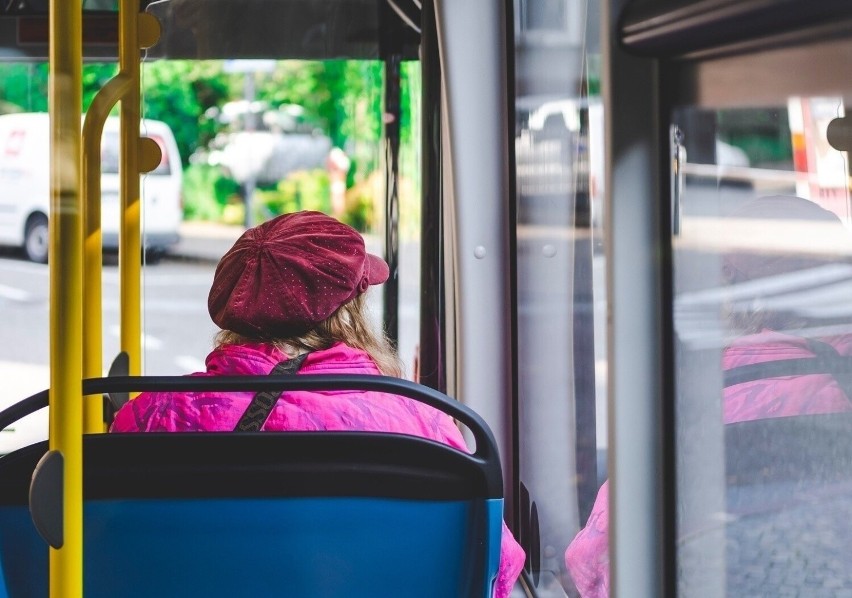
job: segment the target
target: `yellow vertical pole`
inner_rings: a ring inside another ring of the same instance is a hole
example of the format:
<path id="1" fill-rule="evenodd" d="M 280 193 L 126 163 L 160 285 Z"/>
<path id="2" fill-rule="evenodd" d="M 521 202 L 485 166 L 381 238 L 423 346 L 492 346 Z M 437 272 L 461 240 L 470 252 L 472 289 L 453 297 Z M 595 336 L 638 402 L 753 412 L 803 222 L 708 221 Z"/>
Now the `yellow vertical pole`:
<path id="1" fill-rule="evenodd" d="M 83 305 L 83 326 L 86 342 L 83 348 L 83 378 L 99 377 L 103 374 L 102 335 L 102 240 L 101 217 L 101 141 L 104 125 L 112 108 L 129 87 L 129 80 L 121 74 L 117 74 L 94 97 L 86 116 L 82 133 L 82 168 L 81 191 L 84 209 Z M 102 398 L 100 394 L 84 397 L 84 433 L 104 432 Z"/>
<path id="2" fill-rule="evenodd" d="M 50 450 L 61 452 L 64 462 L 63 489 L 63 547 L 50 550 L 50 598 L 69 598 L 82 596 L 83 587 L 82 526 L 82 359 L 81 350 L 82 328 L 82 223 L 80 187 L 81 129 L 82 0 L 50 0 L 50 33 L 49 106 L 51 114 L 51 193 L 49 245 L 50 295 Z"/>
<path id="3" fill-rule="evenodd" d="M 83 346 L 83 378 L 101 377 L 103 373 L 102 328 L 102 242 L 101 215 L 101 170 L 100 166 L 101 152 L 102 121 L 94 111 L 96 102 L 92 103 L 83 128 L 82 139 L 82 172 L 81 187 L 84 209 L 83 286 L 83 327 L 86 341 Z M 83 429 L 85 433 L 104 432 L 102 395 L 92 395 L 83 398 Z"/>
<path id="4" fill-rule="evenodd" d="M 119 7 L 119 56 L 120 72 L 130 79 L 130 89 L 121 99 L 120 120 L 120 153 L 121 157 L 120 174 L 121 222 L 119 233 L 120 301 L 121 305 L 121 349 L 129 355 L 129 375 L 141 375 L 142 330 L 141 291 L 141 220 L 140 173 L 138 166 L 140 127 L 140 49 L 137 25 L 139 6 L 138 0 L 121 0 Z"/>

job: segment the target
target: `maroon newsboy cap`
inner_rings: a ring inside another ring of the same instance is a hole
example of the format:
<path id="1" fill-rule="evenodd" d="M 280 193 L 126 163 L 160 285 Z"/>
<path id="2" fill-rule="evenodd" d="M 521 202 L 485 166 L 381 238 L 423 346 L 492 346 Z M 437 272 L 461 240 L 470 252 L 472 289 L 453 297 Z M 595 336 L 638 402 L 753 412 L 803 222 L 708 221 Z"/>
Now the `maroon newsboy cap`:
<path id="1" fill-rule="evenodd" d="M 280 216 L 246 231 L 222 258 L 217 266 L 207 305 L 212 319 L 221 328 L 251 337 L 270 338 L 284 338 L 305 333 L 327 318 L 340 307 L 366 290 L 370 285 L 383 283 L 389 276 L 388 266 L 381 258 L 367 253 L 362 236 L 352 228 L 320 212 L 303 211 Z"/>

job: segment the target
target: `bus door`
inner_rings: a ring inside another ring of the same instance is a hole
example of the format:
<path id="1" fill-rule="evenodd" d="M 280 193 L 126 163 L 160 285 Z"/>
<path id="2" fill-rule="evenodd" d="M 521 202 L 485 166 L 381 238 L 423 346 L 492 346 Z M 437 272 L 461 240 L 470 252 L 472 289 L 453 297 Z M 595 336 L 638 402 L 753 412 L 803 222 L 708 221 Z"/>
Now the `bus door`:
<path id="1" fill-rule="evenodd" d="M 615 383 L 615 500 L 610 503 L 612 575 L 615 595 L 718 596 L 839 594 L 851 588 L 849 543 L 851 405 L 846 384 L 852 327 L 849 213 L 848 110 L 852 95 L 845 73 L 851 46 L 848 5 L 819 8 L 805 2 L 786 3 L 781 20 L 778 8 L 739 2 L 736 32 L 723 11 L 698 11 L 698 2 L 669 12 L 665 2 L 652 9 L 629 2 L 617 27 L 625 51 L 613 69 L 630 64 L 651 76 L 644 114 L 659 120 L 646 135 L 651 176 L 643 173 L 628 121 L 613 122 L 614 161 L 613 219 L 613 290 L 617 305 L 630 277 L 621 270 L 632 258 L 619 250 L 617 239 L 641 230 L 618 214 L 640 196 L 654 216 L 648 244 L 658 244 L 657 258 L 650 270 L 660 291 L 631 316 L 656 318 L 659 360 L 651 364 L 660 384 L 652 397 Z M 622 451 L 646 431 L 643 446 L 651 447 L 640 477 L 624 472 L 629 459 Z M 620 416 L 639 395 L 653 418 L 646 429 Z M 614 312 L 615 339 L 635 354 L 642 346 L 617 332 L 629 326 Z M 615 359 L 616 381 L 632 361 Z M 616 99 L 618 81 L 611 90 L 616 107 L 638 99 Z M 628 199 L 628 173 L 638 193 Z"/>

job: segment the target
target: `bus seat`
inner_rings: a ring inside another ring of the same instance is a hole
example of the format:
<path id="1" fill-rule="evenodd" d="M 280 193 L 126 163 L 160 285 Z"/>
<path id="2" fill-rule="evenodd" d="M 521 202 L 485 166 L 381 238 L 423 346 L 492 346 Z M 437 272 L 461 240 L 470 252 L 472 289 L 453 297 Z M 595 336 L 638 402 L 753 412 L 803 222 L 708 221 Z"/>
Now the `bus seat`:
<path id="1" fill-rule="evenodd" d="M 727 514 L 725 534 L 727 590 L 729 595 L 810 595 L 814 591 L 852 591 L 852 572 L 847 565 L 852 559 L 852 413 L 773 418 L 725 425 L 727 493 Z"/>
<path id="2" fill-rule="evenodd" d="M 489 596 L 499 562 L 503 499 L 485 496 L 483 474 L 463 455 L 444 445 L 414 437 L 351 433 L 262 433 L 246 435 L 227 434 L 99 435 L 85 437 L 84 578 L 86 597 L 206 596 Z M 10 467 L 0 458 L 0 477 L 3 481 L 0 511 L 0 569 L 9 598 L 46 597 L 48 549 L 31 522 L 25 495 L 32 469 L 47 448 L 44 442 L 13 453 Z M 15 465 L 17 479 L 6 470 Z"/>
<path id="3" fill-rule="evenodd" d="M 472 455 L 440 443 L 414 436 L 357 432 L 98 434 L 83 437 L 84 483 L 84 590 L 86 597 L 217 596 L 387 597 L 490 597 L 499 566 L 503 507 L 502 476 L 493 437 L 475 413 L 443 396 L 431 403 L 445 409 L 469 426 L 478 444 Z M 43 598 L 48 595 L 48 546 L 37 533 L 28 506 L 30 483 L 36 465 L 49 448 L 44 441 L 0 457 L 0 593 L 0 598 Z M 163 381 L 193 386 L 217 384 L 214 379 L 125 377 L 84 381 L 85 393 L 161 389 Z M 281 387 L 320 386 L 322 376 L 303 376 L 281 381 Z M 337 377 L 338 389 L 357 379 L 375 389 L 377 376 Z M 404 391 L 405 380 L 383 390 Z M 271 376 L 256 384 L 277 383 Z"/>

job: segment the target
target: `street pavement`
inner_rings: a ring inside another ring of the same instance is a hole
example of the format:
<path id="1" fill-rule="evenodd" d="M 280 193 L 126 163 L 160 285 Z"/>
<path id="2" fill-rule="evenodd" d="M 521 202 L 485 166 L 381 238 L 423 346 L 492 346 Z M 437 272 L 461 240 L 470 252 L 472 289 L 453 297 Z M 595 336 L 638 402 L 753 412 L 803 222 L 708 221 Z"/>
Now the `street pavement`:
<path id="1" fill-rule="evenodd" d="M 183 221 L 179 230 L 180 240 L 178 244 L 171 248 L 166 255 L 167 259 L 207 262 L 215 264 L 233 244 L 246 229 L 239 225 L 232 225 L 203 221 Z M 365 241 L 368 251 L 381 255 L 381 241 L 377 236 L 365 235 Z"/>
<path id="2" fill-rule="evenodd" d="M 243 226 L 230 225 L 211 222 L 197 221 L 184 221 L 180 227 L 180 241 L 167 254 L 167 258 L 217 263 L 222 256 L 233 244 L 245 230 Z"/>

